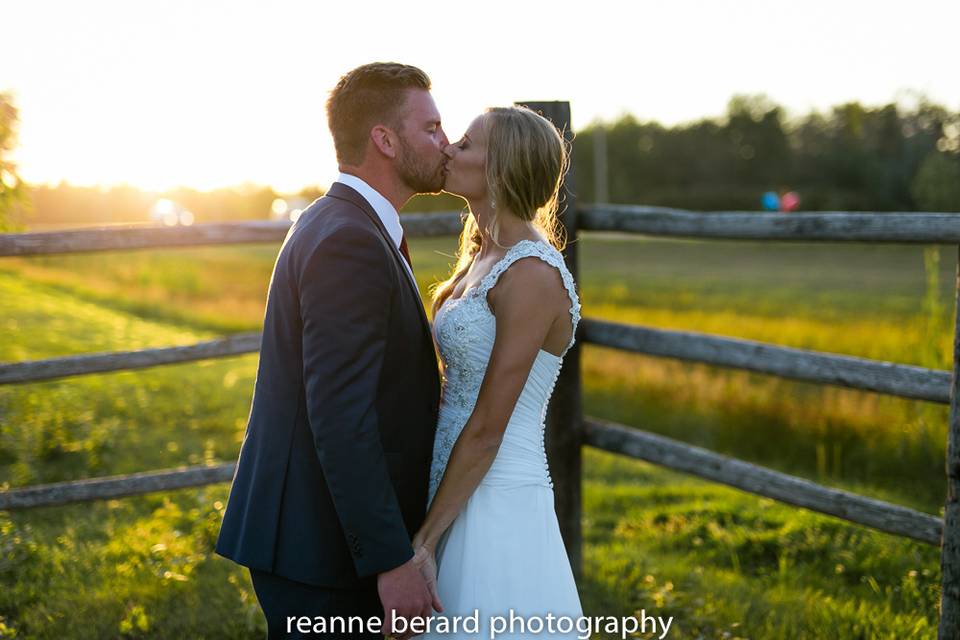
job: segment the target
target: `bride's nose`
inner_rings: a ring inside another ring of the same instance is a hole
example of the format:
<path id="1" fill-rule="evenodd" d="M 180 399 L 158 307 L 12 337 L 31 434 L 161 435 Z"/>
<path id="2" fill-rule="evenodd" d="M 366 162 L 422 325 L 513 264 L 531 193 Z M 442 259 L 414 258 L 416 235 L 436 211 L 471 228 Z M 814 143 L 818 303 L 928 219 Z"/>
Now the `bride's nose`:
<path id="1" fill-rule="evenodd" d="M 448 143 L 443 149 L 442 153 L 448 158 L 451 159 L 457 154 L 458 148 L 456 145 Z"/>

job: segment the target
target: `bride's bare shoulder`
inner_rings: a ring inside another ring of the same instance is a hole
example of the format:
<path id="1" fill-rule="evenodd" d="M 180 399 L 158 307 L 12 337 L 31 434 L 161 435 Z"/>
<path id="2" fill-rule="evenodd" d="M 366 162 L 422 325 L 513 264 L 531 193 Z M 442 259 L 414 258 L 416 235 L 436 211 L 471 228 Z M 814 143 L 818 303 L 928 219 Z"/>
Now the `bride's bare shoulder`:
<path id="1" fill-rule="evenodd" d="M 489 293 L 488 298 L 492 311 L 507 305 L 515 305 L 525 308 L 533 308 L 552 309 L 566 304 L 567 293 L 561 274 L 557 267 L 535 255 L 519 257 L 501 275 L 496 286 Z"/>

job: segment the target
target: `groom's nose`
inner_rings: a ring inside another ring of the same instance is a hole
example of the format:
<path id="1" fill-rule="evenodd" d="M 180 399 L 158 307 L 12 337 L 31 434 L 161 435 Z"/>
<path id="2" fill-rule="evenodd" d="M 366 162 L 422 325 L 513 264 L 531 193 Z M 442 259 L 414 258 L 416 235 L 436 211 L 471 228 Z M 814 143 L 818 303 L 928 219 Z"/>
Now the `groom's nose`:
<path id="1" fill-rule="evenodd" d="M 441 150 L 445 150 L 449 145 L 449 141 L 441 126 L 440 131 L 440 146 Z"/>
<path id="2" fill-rule="evenodd" d="M 454 145 L 447 143 L 442 147 L 442 152 L 447 158 L 452 159 L 456 153 L 458 149 L 456 145 Z"/>

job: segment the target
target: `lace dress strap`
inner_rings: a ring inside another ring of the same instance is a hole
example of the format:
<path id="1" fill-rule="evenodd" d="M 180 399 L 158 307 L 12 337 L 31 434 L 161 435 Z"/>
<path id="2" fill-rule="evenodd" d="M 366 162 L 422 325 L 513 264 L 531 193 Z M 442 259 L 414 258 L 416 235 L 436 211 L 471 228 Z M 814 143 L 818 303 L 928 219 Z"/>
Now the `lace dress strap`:
<path id="1" fill-rule="evenodd" d="M 522 240 L 511 247 L 484 278 L 478 286 L 477 294 L 485 301 L 490 290 L 494 288 L 500 277 L 513 263 L 522 258 L 529 257 L 536 257 L 553 266 L 559 271 L 565 288 L 571 303 L 570 310 L 572 330 L 571 338 L 561 357 L 572 347 L 575 341 L 576 330 L 580 319 L 581 306 L 572 275 L 567 268 L 562 255 L 552 246 L 542 241 L 534 240 Z"/>

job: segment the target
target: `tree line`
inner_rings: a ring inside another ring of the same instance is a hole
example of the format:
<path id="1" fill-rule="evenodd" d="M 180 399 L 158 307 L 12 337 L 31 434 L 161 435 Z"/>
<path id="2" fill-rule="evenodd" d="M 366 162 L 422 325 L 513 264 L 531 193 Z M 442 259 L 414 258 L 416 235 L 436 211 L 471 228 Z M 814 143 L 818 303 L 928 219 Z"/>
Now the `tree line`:
<path id="1" fill-rule="evenodd" d="M 903 211 L 960 211 L 960 114 L 920 97 L 912 107 L 894 103 L 873 107 L 851 102 L 799 117 L 788 117 L 785 108 L 762 96 L 733 96 L 724 115 L 671 126 L 626 115 L 612 122 L 596 122 L 576 133 L 572 163 L 576 174 L 575 188 L 579 201 L 655 205 L 697 210 L 760 210 L 763 192 L 798 192 L 801 210 Z M 17 111 L 9 94 L 0 94 L 0 231 L 27 226 L 145 222 L 157 198 L 166 198 L 191 211 L 197 222 L 268 218 L 275 198 L 295 196 L 301 203 L 322 195 L 321 187 L 307 187 L 296 194 L 279 194 L 269 187 L 254 185 L 205 192 L 181 187 L 158 195 L 125 185 L 106 188 L 23 184 L 9 158 L 16 143 Z M 417 196 L 405 207 L 404 211 L 445 211 L 462 209 L 463 201 L 447 194 L 437 197 Z"/>
<path id="2" fill-rule="evenodd" d="M 798 118 L 788 118 L 784 108 L 761 96 L 733 96 L 724 115 L 669 127 L 626 114 L 614 122 L 597 122 L 577 133 L 573 149 L 577 196 L 584 202 L 636 203 L 700 210 L 756 210 L 761 208 L 761 195 L 766 191 L 799 193 L 803 210 L 922 211 L 960 211 L 960 115 L 921 97 L 910 108 L 893 103 L 872 108 L 853 101 L 831 108 L 827 113 L 813 112 Z"/>

